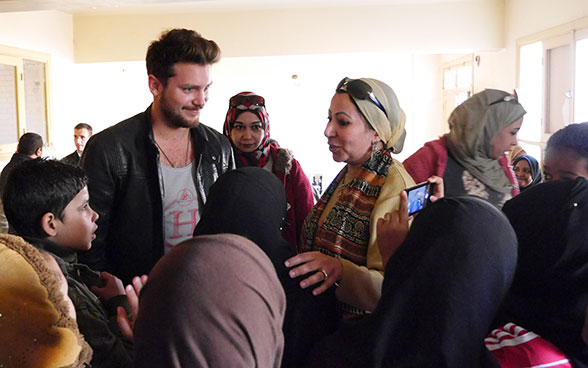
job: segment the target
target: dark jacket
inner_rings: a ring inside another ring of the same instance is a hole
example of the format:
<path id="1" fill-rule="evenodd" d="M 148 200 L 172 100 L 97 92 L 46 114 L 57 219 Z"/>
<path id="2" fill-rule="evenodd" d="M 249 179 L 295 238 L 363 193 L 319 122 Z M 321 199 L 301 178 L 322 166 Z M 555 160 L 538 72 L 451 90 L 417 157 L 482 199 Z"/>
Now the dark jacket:
<path id="1" fill-rule="evenodd" d="M 9 233 L 14 234 L 15 232 L 13 228 L 9 226 L 4 211 L 3 207 L 2 198 L 7 179 L 11 171 L 19 164 L 23 162 L 31 159 L 31 157 L 21 153 L 16 152 L 13 155 L 7 165 L 3 169 L 0 175 L 0 233 Z"/>
<path id="2" fill-rule="evenodd" d="M 13 155 L 7 165 L 3 169 L 0 175 L 0 198 L 2 197 L 9 173 L 11 172 L 14 167 L 23 162 L 32 158 L 22 153 L 15 152 Z"/>
<path id="3" fill-rule="evenodd" d="M 126 285 L 134 276 L 148 273 L 164 252 L 162 213 L 162 189 L 160 184 L 162 180 L 159 155 L 153 136 L 150 107 L 146 111 L 119 123 L 91 137 L 87 144 L 82 157 L 82 166 L 87 173 L 91 207 L 99 213 L 97 236 L 90 251 L 80 254 L 80 260 L 95 269 L 109 271 L 120 278 Z M 201 208 L 206 200 L 209 188 L 221 174 L 235 167 L 231 145 L 225 137 L 213 129 L 201 124 L 191 130 L 197 166 L 195 178 L 195 186 L 198 192 Z"/>
<path id="4" fill-rule="evenodd" d="M 78 155 L 77 151 L 74 151 L 74 152 L 62 158 L 60 161 L 67 164 L 74 166 L 80 166 L 81 157 Z"/>
<path id="5" fill-rule="evenodd" d="M 92 348 L 93 352 L 91 364 L 93 368 L 115 368 L 132 367 L 133 344 L 123 339 L 116 318 L 116 307 L 122 306 L 129 309 L 127 300 L 125 296 L 114 297 L 103 304 L 99 299 L 88 287 L 100 284 L 100 274 L 92 270 L 85 265 L 77 263 L 77 257 L 75 251 L 61 246 L 48 240 L 28 237 L 23 238 L 37 248 L 49 252 L 57 262 L 68 283 L 68 294 L 75 308 L 78 326 L 85 339 Z"/>

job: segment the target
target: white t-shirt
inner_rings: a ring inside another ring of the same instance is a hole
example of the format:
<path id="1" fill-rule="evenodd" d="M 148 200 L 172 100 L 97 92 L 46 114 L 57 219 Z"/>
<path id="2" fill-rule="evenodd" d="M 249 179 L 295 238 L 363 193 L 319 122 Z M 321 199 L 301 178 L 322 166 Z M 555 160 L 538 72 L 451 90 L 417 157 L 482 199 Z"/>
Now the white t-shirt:
<path id="1" fill-rule="evenodd" d="M 164 239 L 164 253 L 166 254 L 176 245 L 184 240 L 191 238 L 196 225 L 200 218 L 199 208 L 198 193 L 194 184 L 193 174 L 193 163 L 181 168 L 174 168 L 161 163 L 163 179 L 163 217 Z"/>

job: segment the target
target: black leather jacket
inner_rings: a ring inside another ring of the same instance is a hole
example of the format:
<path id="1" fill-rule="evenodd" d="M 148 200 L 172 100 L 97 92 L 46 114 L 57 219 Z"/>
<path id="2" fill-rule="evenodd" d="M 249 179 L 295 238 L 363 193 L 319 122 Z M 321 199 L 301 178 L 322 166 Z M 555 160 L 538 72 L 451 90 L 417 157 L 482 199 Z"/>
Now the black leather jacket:
<path id="1" fill-rule="evenodd" d="M 80 261 L 97 270 L 106 270 L 119 277 L 126 285 L 133 276 L 147 274 L 164 252 L 163 239 L 161 175 L 159 152 L 154 141 L 149 107 L 146 111 L 119 123 L 91 137 L 83 153 L 82 166 L 87 174 L 91 207 L 99 214 L 97 236 L 89 251 L 80 254 Z M 201 208 L 205 202 L 209 188 L 221 174 L 234 168 L 235 164 L 231 146 L 226 137 L 211 128 L 201 124 L 191 130 L 195 151 L 195 157 L 199 157 L 195 183 L 198 192 Z"/>

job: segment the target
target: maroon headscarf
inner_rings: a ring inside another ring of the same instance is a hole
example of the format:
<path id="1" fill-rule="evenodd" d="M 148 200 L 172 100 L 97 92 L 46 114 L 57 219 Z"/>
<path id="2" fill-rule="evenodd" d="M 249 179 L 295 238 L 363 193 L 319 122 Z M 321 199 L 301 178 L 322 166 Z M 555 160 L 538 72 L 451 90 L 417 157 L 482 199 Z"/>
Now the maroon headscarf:
<path id="1" fill-rule="evenodd" d="M 270 154 L 270 152 L 274 158 L 279 148 L 278 144 L 274 141 L 270 140 L 269 125 L 269 120 L 265 105 L 265 101 L 263 97 L 251 92 L 241 92 L 231 98 L 223 129 L 223 134 L 227 136 L 233 147 L 237 159 L 236 161 L 237 167 L 250 166 L 262 167 L 266 165 Z M 231 139 L 231 132 L 238 116 L 242 113 L 248 111 L 256 115 L 263 124 L 264 132 L 264 136 L 260 145 L 253 152 L 244 152 L 239 149 Z"/>

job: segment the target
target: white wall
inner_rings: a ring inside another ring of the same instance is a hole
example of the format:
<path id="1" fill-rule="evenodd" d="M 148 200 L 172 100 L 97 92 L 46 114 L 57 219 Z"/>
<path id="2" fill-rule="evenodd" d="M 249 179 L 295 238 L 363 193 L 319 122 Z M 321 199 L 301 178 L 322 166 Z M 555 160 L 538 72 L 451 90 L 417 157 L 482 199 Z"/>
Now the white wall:
<path id="1" fill-rule="evenodd" d="M 506 90 L 511 90 L 516 87 L 516 72 L 517 68 L 516 61 L 516 43 L 518 39 L 588 16 L 588 0 L 505 0 L 505 49 L 496 53 L 481 52 L 477 54 L 481 57 L 480 65 L 474 68 L 475 74 L 475 92 L 481 91 L 486 88 L 496 88 Z"/>
<path id="2" fill-rule="evenodd" d="M 202 121 L 221 132 L 230 96 L 242 91 L 253 91 L 265 97 L 270 118 L 271 136 L 279 142 L 281 146 L 292 149 L 308 176 L 318 173 L 324 174 L 324 184 L 328 184 L 342 166 L 332 161 L 323 133 L 331 97 L 337 84 L 343 76 L 356 77 L 373 77 L 382 80 L 394 88 L 407 115 L 407 138 L 404 152 L 397 157 L 401 159 L 421 146 L 423 142 L 439 135 L 440 101 L 440 82 L 438 63 L 438 56 L 384 53 L 364 53 L 360 54 L 344 54 L 225 58 L 212 69 L 213 84 L 211 88 L 209 101 L 202 113 Z M 144 110 L 152 99 L 147 88 L 147 78 L 143 61 L 116 63 L 78 64 L 75 69 L 78 83 L 87 87 L 84 92 L 73 97 L 73 112 L 78 118 L 91 124 L 97 131 Z"/>
<path id="3" fill-rule="evenodd" d="M 464 50 L 496 50 L 504 47 L 504 0 L 448 0 L 443 3 L 388 5 L 362 5 L 329 7 L 289 8 L 260 10 L 244 7 L 221 11 L 205 10 L 188 10 L 182 13 L 150 12 L 144 11 L 130 14 L 78 15 L 74 17 L 76 57 L 77 62 L 141 60 L 150 41 L 154 39 L 165 29 L 179 27 L 194 29 L 217 42 L 223 51 L 225 57 L 262 56 L 362 52 L 421 52 L 434 53 Z"/>
<path id="4" fill-rule="evenodd" d="M 75 148 L 72 141 L 72 129 L 75 122 L 75 116 L 70 113 L 72 91 L 76 91 L 79 87 L 75 86 L 71 73 L 74 67 L 73 26 L 73 19 L 71 15 L 54 11 L 39 11 L 33 12 L 0 13 L 0 45 L 13 47 L 47 54 L 51 54 L 51 73 L 50 77 L 52 81 L 51 97 L 52 101 L 52 118 L 55 129 L 53 136 L 57 150 L 73 151 Z M 70 128 L 65 137 L 64 125 Z M 47 154 L 54 154 L 54 150 L 48 149 Z"/>

